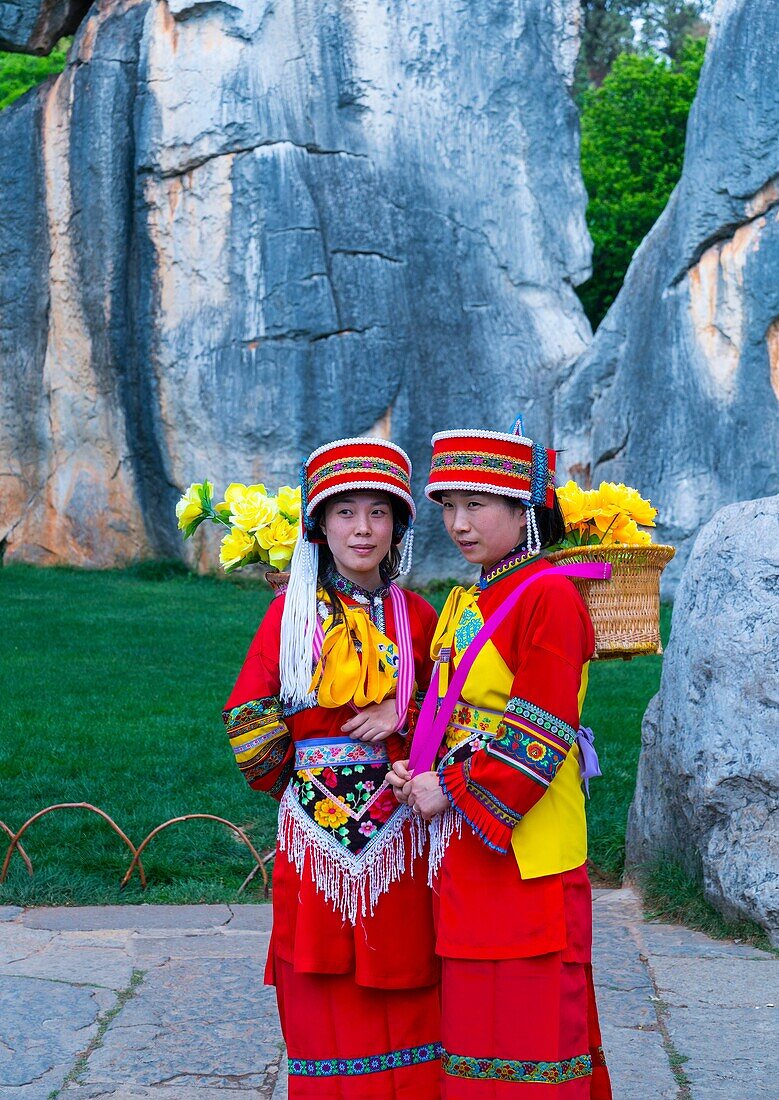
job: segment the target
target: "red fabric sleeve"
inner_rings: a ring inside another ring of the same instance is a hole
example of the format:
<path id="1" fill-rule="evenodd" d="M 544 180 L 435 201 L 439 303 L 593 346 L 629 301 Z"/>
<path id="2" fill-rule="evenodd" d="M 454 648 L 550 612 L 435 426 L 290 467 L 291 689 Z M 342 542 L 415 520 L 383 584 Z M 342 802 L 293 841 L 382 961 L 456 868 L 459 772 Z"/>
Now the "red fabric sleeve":
<path id="1" fill-rule="evenodd" d="M 240 673 L 224 709 L 223 718 L 238 767 L 253 788 L 266 791 L 277 799 L 281 798 L 293 770 L 294 750 L 292 739 L 284 719 L 280 697 L 279 660 L 281 617 L 285 598 L 282 594 L 272 601 L 252 642 Z"/>
<path id="2" fill-rule="evenodd" d="M 578 701 L 582 667 L 593 650 L 593 633 L 589 617 L 576 590 L 566 578 L 553 576 L 535 583 L 510 619 L 514 629 L 502 639 L 501 650 L 509 641 L 514 651 L 511 667 L 516 669 L 509 699 L 496 737 L 466 760 L 443 768 L 439 780 L 451 803 L 489 847 L 508 852 L 513 828 L 545 793 L 575 741 L 579 724 Z"/>

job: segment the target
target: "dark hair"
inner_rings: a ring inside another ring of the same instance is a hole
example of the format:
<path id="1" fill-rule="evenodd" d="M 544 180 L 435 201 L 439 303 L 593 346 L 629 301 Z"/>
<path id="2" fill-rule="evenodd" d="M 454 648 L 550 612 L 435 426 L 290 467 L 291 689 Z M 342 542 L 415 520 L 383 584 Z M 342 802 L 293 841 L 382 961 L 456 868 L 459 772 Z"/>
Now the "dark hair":
<path id="1" fill-rule="evenodd" d="M 535 506 L 535 515 L 542 549 L 553 546 L 562 541 L 565 535 L 565 522 L 559 501 L 555 493 L 552 508 L 541 506 Z"/>
<path id="2" fill-rule="evenodd" d="M 551 508 L 539 505 L 535 505 L 535 514 L 539 535 L 541 549 L 546 549 L 562 541 L 565 534 L 565 526 L 564 519 L 558 499 L 555 493 L 553 504 Z M 525 506 L 519 499 L 510 497 L 501 497 L 513 510 L 520 508 L 524 510 Z"/>
<path id="3" fill-rule="evenodd" d="M 323 540 L 319 547 L 318 583 L 324 590 L 332 607 L 334 621 L 338 623 L 342 610 L 342 604 L 339 593 L 330 580 L 331 574 L 335 567 L 335 562 L 320 523 L 324 505 L 337 502 L 339 498 L 349 494 L 343 493 L 331 497 L 318 508 L 315 514 L 316 526 L 312 535 Z M 401 553 L 398 543 L 408 529 L 409 517 L 408 506 L 393 495 L 382 491 L 382 495 L 388 497 L 393 517 L 393 541 L 388 552 L 379 564 L 379 571 L 383 583 L 387 584 L 398 576 L 401 558 Z"/>

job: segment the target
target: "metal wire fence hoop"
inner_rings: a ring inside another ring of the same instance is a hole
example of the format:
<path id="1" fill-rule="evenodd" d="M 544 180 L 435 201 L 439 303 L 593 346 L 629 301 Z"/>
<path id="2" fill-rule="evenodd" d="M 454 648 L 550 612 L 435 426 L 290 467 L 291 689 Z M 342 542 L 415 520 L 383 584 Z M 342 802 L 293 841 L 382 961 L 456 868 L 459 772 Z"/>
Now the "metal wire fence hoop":
<path id="1" fill-rule="evenodd" d="M 21 837 L 31 825 L 44 816 L 54 811 L 68 809 L 86 809 L 96 814 L 106 821 L 123 841 L 133 854 L 133 859 L 130 870 L 123 881 L 122 886 L 126 883 L 133 869 L 137 865 L 142 887 L 146 888 L 146 877 L 142 863 L 138 858 L 139 852 L 126 835 L 106 812 L 91 804 L 83 802 L 71 802 L 51 805 L 39 811 L 27 820 L 16 833 L 11 834 L 11 841 L 7 850 L 0 874 L 0 884 L 4 883 L 13 851 L 17 848 Z"/>
<path id="2" fill-rule="evenodd" d="M 32 864 L 22 845 L 17 843 L 16 849 L 23 860 L 31 877 L 34 873 Z M 0 827 L 6 834 L 9 838 L 13 838 L 14 834 L 10 827 L 5 822 L 0 819 Z"/>
<path id="3" fill-rule="evenodd" d="M 120 885 L 122 890 L 129 880 L 136 865 L 141 868 L 140 856 L 151 840 L 163 830 L 174 824 L 197 819 L 211 820 L 224 824 L 234 832 L 243 842 L 247 846 L 257 865 L 242 886 L 241 891 L 259 868 L 267 894 L 268 878 L 263 859 L 258 853 L 243 829 L 227 819 L 212 814 L 196 813 L 172 818 L 153 829 L 144 839 L 134 853 L 132 861 Z"/>

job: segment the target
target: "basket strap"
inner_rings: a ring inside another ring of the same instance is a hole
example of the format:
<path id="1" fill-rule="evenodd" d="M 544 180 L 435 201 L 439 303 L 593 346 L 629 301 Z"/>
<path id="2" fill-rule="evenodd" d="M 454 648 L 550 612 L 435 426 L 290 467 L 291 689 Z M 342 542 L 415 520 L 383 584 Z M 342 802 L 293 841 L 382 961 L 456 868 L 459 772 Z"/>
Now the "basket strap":
<path id="1" fill-rule="evenodd" d="M 412 772 L 426 771 L 431 768 L 455 706 L 458 701 L 469 672 L 484 645 L 515 606 L 521 594 L 536 580 L 554 573 L 584 579 L 610 580 L 612 569 L 611 563 L 575 563 L 554 566 L 534 574 L 515 588 L 489 618 L 484 623 L 464 652 L 451 679 L 444 698 L 439 701 L 438 690 L 440 665 L 437 661 L 418 719 L 410 753 L 409 768 Z"/>

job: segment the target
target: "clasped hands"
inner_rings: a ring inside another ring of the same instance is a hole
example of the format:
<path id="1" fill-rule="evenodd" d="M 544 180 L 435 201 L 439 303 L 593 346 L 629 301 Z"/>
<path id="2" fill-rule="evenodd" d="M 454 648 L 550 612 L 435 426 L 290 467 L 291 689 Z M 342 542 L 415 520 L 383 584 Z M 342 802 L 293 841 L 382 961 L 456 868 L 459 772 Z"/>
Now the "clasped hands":
<path id="1" fill-rule="evenodd" d="M 399 802 L 407 804 L 426 821 L 431 820 L 448 808 L 448 800 L 439 783 L 438 775 L 432 771 L 427 771 L 414 775 L 408 768 L 408 760 L 395 761 L 387 775 L 387 780 Z"/>
<path id="2" fill-rule="evenodd" d="M 398 714 L 394 698 L 390 697 L 380 703 L 372 704 L 357 711 L 356 715 L 341 727 L 341 731 L 353 739 L 369 742 L 380 742 L 389 737 L 395 730 L 398 724 Z"/>

